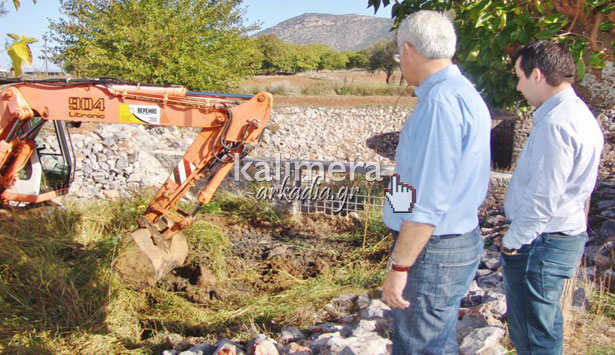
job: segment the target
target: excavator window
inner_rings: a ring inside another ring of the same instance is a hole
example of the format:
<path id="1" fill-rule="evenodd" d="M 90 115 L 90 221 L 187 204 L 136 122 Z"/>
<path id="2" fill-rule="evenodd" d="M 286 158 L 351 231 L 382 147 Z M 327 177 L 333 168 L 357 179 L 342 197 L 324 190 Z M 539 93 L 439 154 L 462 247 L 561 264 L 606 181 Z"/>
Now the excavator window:
<path id="1" fill-rule="evenodd" d="M 57 121 L 53 121 L 53 128 L 47 125 L 43 122 L 38 132 L 32 132 L 36 134 L 36 149 L 42 170 L 41 183 L 41 193 L 67 188 L 72 180 L 74 170 L 74 164 L 72 160 L 73 155 L 71 142 L 64 122 Z M 37 117 L 32 120 L 31 126 L 35 128 L 40 118 Z"/>

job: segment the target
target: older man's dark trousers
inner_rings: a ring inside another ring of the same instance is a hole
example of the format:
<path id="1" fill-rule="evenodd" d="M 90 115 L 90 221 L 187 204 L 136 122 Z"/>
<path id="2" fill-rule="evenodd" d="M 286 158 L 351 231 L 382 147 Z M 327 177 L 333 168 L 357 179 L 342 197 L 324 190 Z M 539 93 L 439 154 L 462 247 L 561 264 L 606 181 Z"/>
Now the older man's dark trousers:
<path id="1" fill-rule="evenodd" d="M 479 233 L 481 229 L 477 228 L 464 234 L 453 237 L 447 236 L 433 236 L 419 255 L 408 273 L 406 286 L 402 297 L 411 303 L 407 309 L 394 309 L 393 355 L 412 355 L 459 354 L 459 348 L 456 336 L 456 327 L 461 299 L 466 292 L 476 273 L 483 249 L 483 240 Z"/>

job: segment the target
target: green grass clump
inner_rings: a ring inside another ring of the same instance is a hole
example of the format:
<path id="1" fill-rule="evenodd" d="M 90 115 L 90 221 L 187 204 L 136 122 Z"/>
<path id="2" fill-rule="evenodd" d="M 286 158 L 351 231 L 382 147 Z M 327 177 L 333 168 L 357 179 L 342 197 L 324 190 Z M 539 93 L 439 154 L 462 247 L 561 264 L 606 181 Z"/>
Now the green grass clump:
<path id="1" fill-rule="evenodd" d="M 605 317 L 615 318 L 615 294 L 603 290 L 599 292 L 595 292 L 594 297 L 592 301 L 592 311 L 597 314 L 607 316 Z"/>
<path id="2" fill-rule="evenodd" d="M 213 201 L 205 205 L 201 208 L 201 212 L 212 214 L 232 214 L 240 217 L 244 220 L 249 220 L 255 223 L 261 223 L 271 225 L 276 225 L 281 223 L 286 216 L 282 211 L 278 209 L 269 201 L 255 198 L 257 191 L 261 188 L 269 188 L 264 184 L 256 184 L 247 188 L 250 193 L 242 192 L 220 192 L 218 197 Z"/>
<path id="3" fill-rule="evenodd" d="M 231 246 L 231 242 L 223 232 L 210 222 L 204 221 L 197 221 L 182 233 L 186 236 L 192 252 L 195 257 L 194 262 L 201 263 L 203 256 L 207 257 L 207 263 L 209 268 L 214 274 L 218 280 L 224 278 L 226 267 L 226 257 L 228 256 Z"/>
<path id="4" fill-rule="evenodd" d="M 589 347 L 587 354 L 590 355 L 611 355 L 615 354 L 615 346 L 611 346 L 595 345 L 591 344 Z"/>

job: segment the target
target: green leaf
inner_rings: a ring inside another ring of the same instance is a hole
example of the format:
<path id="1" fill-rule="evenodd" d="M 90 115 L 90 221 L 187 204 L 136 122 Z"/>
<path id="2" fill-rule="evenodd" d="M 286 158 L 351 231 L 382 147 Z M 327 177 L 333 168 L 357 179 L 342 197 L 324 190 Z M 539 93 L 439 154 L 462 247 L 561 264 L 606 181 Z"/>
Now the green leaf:
<path id="1" fill-rule="evenodd" d="M 553 24 L 567 22 L 567 19 L 565 15 L 561 14 L 557 13 L 559 14 L 552 14 L 542 18 L 539 20 L 539 24 Z"/>
<path id="2" fill-rule="evenodd" d="M 532 21 L 529 17 L 527 13 L 523 13 L 520 15 L 516 16 L 513 18 L 513 22 L 519 26 L 523 26 L 528 24 Z"/>
<path id="3" fill-rule="evenodd" d="M 16 34 L 10 33 L 6 35 L 15 40 L 19 40 L 20 37 L 22 37 Z"/>
<path id="4" fill-rule="evenodd" d="M 585 75 L 586 71 L 586 68 L 583 58 L 579 58 L 576 63 L 577 69 L 577 80 L 582 80 Z"/>
<path id="5" fill-rule="evenodd" d="M 604 32 L 608 32 L 615 28 L 615 24 L 613 22 L 609 21 L 603 21 L 599 26 L 599 30 Z"/>
<path id="6" fill-rule="evenodd" d="M 525 45 L 529 43 L 531 38 L 529 31 L 522 29 L 520 31 L 519 39 L 518 37 L 519 42 Z"/>
<path id="7" fill-rule="evenodd" d="M 605 66 L 606 62 L 603 56 L 603 52 L 597 52 L 593 54 L 588 58 L 589 65 L 597 69 L 603 69 Z"/>
<path id="8" fill-rule="evenodd" d="M 536 39 L 541 40 L 550 40 L 560 29 L 557 25 L 556 27 L 552 27 L 542 30 L 539 32 L 535 34 Z"/>
<path id="9" fill-rule="evenodd" d="M 600 11 L 600 12 L 605 14 L 615 10 L 615 4 L 604 7 Z"/>
<path id="10" fill-rule="evenodd" d="M 574 41 L 572 45 L 571 44 L 571 49 L 574 51 L 584 51 L 586 48 L 586 41 L 584 38 L 580 38 L 580 39 Z"/>
<path id="11" fill-rule="evenodd" d="M 478 28 L 482 26 L 494 17 L 492 14 L 488 13 L 481 13 L 479 17 L 475 26 L 475 28 Z"/>
<path id="12" fill-rule="evenodd" d="M 506 28 L 507 22 L 507 17 L 506 13 L 503 12 L 499 17 L 500 23 L 498 28 L 499 30 L 503 30 Z"/>
<path id="13" fill-rule="evenodd" d="M 473 50 L 469 52 L 467 58 L 466 56 L 466 61 L 471 62 L 473 62 L 477 61 L 478 55 L 480 54 L 480 50 L 476 48 L 479 46 L 476 46 Z"/>
<path id="14" fill-rule="evenodd" d="M 605 4 L 608 3 L 609 0 L 586 0 L 586 4 L 591 7 L 597 7 Z"/>
<path id="15" fill-rule="evenodd" d="M 509 42 L 509 36 L 505 33 L 503 33 L 498 36 L 497 36 L 495 40 L 495 44 L 497 45 L 498 49 L 502 49 L 506 47 L 506 46 Z"/>
<path id="16" fill-rule="evenodd" d="M 16 10 L 19 10 L 21 3 L 20 5 L 20 0 L 13 0 L 13 3 Z"/>

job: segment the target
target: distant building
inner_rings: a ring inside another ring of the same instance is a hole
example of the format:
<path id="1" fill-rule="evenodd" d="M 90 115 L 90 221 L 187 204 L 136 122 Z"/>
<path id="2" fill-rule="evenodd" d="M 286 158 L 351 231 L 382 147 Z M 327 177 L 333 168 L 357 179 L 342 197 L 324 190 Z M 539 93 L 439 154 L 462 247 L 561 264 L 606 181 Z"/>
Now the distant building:
<path id="1" fill-rule="evenodd" d="M 23 76 L 34 77 L 43 77 L 41 76 L 50 77 L 54 77 L 67 76 L 67 74 L 62 72 L 58 69 L 52 69 L 47 72 L 39 70 L 35 70 L 29 69 L 31 70 L 24 70 L 23 72 Z"/>

